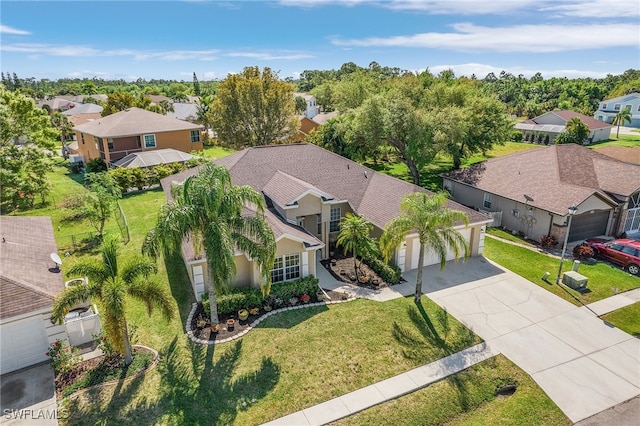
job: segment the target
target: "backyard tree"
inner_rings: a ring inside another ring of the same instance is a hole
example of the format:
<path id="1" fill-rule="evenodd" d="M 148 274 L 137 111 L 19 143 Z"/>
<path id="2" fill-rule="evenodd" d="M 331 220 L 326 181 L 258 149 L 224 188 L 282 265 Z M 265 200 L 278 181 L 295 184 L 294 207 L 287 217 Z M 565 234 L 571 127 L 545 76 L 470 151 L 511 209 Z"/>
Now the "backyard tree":
<path id="1" fill-rule="evenodd" d="M 99 239 L 102 239 L 105 223 L 113 214 L 116 208 L 116 201 L 122 197 L 120 188 L 116 180 L 111 174 L 104 172 L 98 173 L 89 173 L 86 178 L 89 190 L 84 197 L 84 203 L 83 216 L 87 218 L 98 233 Z"/>
<path id="2" fill-rule="evenodd" d="M 589 127 L 584 123 L 577 117 L 572 117 L 567 123 L 565 127 L 565 131 L 559 134 L 554 140 L 554 144 L 564 144 L 569 143 L 582 144 L 587 138 L 589 134 Z"/>
<path id="3" fill-rule="evenodd" d="M 148 258 L 141 256 L 128 257 L 125 265 L 120 267 L 118 256 L 120 249 L 120 242 L 117 235 L 108 235 L 103 242 L 101 252 L 101 260 L 93 258 L 82 259 L 68 270 L 68 274 L 88 277 L 88 284 L 69 287 L 60 293 L 54 301 L 52 312 L 52 321 L 61 323 L 71 308 L 79 302 L 92 299 L 100 305 L 101 318 L 106 336 L 110 344 L 124 356 L 125 365 L 132 363 L 132 354 L 126 318 L 126 302 L 129 296 L 142 301 L 151 315 L 154 307 L 159 309 L 167 320 L 174 318 L 174 302 L 166 288 L 149 278 L 158 271 L 155 263 Z"/>
<path id="4" fill-rule="evenodd" d="M 246 254 L 257 262 L 262 275 L 260 284 L 264 295 L 269 294 L 275 253 L 275 237 L 264 215 L 265 203 L 262 195 L 248 186 L 233 186 L 229 172 L 225 167 L 208 163 L 200 171 L 199 175 L 189 177 L 182 184 L 174 185 L 171 192 L 173 200 L 161 208 L 156 226 L 148 233 L 142 251 L 155 257 L 162 251 L 166 254 L 180 251 L 183 240 L 189 238 L 193 245 L 196 256 L 201 255 L 203 249 L 207 259 L 211 287 L 206 289 L 209 293 L 212 323 L 218 324 L 217 303 L 216 295 L 233 282 L 236 272 L 234 257 L 236 249 Z"/>
<path id="5" fill-rule="evenodd" d="M 44 110 L 37 108 L 33 100 L 25 95 L 7 90 L 0 84 L 0 210 L 5 211 L 20 208 L 28 208 L 33 206 L 35 196 L 39 194 L 44 198 L 50 190 L 50 184 L 47 179 L 47 173 L 53 169 L 50 160 L 57 136 L 57 132 L 51 125 L 48 114 Z"/>
<path id="6" fill-rule="evenodd" d="M 73 135 L 73 125 L 66 116 L 60 112 L 55 112 L 51 117 L 51 123 L 54 128 L 60 133 L 60 139 L 62 146 L 62 154 L 65 159 L 69 157 L 69 152 L 67 147 L 66 142 L 67 137 Z"/>
<path id="7" fill-rule="evenodd" d="M 612 123 L 615 126 L 617 126 L 616 138 L 619 138 L 619 130 L 621 125 L 623 126 L 626 122 L 631 123 L 632 119 L 632 114 L 630 109 L 628 108 L 624 108 L 616 114 Z"/>
<path id="8" fill-rule="evenodd" d="M 294 86 L 290 83 L 279 80 L 278 76 L 267 67 L 261 72 L 258 67 L 246 67 L 242 73 L 230 75 L 219 84 L 216 97 L 211 106 L 212 127 L 216 132 L 219 140 L 222 144 L 238 148 L 276 143 L 287 142 L 296 134 L 299 124 L 295 116 Z"/>
<path id="9" fill-rule="evenodd" d="M 400 206 L 401 213 L 387 224 L 380 240 L 381 249 L 387 261 L 409 233 L 417 232 L 420 244 L 415 294 L 415 302 L 419 303 L 422 293 L 422 275 L 424 263 L 424 256 L 427 251 L 433 251 L 439 257 L 441 270 L 445 268 L 447 251 L 451 249 L 456 260 L 462 255 L 466 258 L 469 254 L 469 247 L 463 235 L 454 229 L 455 225 L 461 223 L 468 225 L 468 218 L 466 214 L 460 211 L 450 209 L 446 207 L 447 196 L 444 192 L 432 195 L 421 192 L 417 192 L 406 195 L 402 200 Z"/>
<path id="10" fill-rule="evenodd" d="M 343 247 L 345 251 L 353 253 L 354 263 L 354 272 L 356 277 L 361 276 L 358 273 L 358 265 L 357 260 L 358 256 L 362 256 L 370 253 L 373 249 L 375 244 L 370 235 L 373 226 L 370 221 L 363 216 L 356 215 L 349 212 L 341 219 L 340 226 L 340 232 L 337 239 L 337 245 Z"/>

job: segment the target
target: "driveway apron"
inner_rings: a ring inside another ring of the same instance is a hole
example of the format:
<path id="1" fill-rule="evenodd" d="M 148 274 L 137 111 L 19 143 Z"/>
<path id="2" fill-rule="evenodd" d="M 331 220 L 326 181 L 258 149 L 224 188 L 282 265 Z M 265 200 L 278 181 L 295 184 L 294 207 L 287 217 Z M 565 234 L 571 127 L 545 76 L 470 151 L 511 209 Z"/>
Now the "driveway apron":
<path id="1" fill-rule="evenodd" d="M 506 270 L 479 256 L 464 262 L 449 262 L 444 272 L 436 266 L 425 267 L 423 278 L 423 290 L 425 294 L 484 339 L 495 352 L 500 352 L 529 374 L 570 419 L 576 422 L 640 395 L 640 340 L 608 324 L 586 309 L 575 306 L 512 272 Z M 415 282 L 415 272 L 403 274 L 407 282 Z"/>

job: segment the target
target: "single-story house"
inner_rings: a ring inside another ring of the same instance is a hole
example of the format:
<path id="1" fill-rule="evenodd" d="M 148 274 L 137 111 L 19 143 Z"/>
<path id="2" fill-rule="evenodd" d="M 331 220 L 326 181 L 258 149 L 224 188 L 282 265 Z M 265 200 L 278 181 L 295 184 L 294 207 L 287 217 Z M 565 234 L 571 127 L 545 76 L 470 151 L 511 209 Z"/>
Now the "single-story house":
<path id="1" fill-rule="evenodd" d="M 114 162 L 113 165 L 117 167 L 134 168 L 139 167 L 144 168 L 151 167 L 162 164 L 180 163 L 184 163 L 195 157 L 191 154 L 169 148 L 150 151 L 132 153 Z"/>
<path id="2" fill-rule="evenodd" d="M 594 117 L 599 120 L 609 123 L 612 123 L 618 113 L 625 108 L 629 109 L 631 113 L 631 123 L 627 122 L 621 125 L 638 128 L 640 125 L 640 93 L 631 93 L 629 94 L 610 99 L 605 100 L 599 103 L 598 110 L 594 113 Z"/>
<path id="3" fill-rule="evenodd" d="M 271 272 L 273 282 L 288 280 L 315 273 L 318 260 L 329 258 L 340 230 L 340 220 L 348 211 L 363 216 L 373 223 L 372 237 L 379 238 L 388 222 L 399 214 L 399 205 L 403 196 L 415 192 L 429 192 L 423 188 L 373 170 L 312 144 L 295 143 L 248 148 L 214 161 L 230 170 L 233 185 L 249 185 L 264 196 L 268 209 L 266 217 L 274 231 L 277 243 L 275 267 Z M 448 207 L 465 212 L 469 219 L 468 227 L 461 223 L 456 226 L 469 242 L 472 256 L 480 255 L 483 249 L 485 225 L 491 221 L 491 217 L 448 200 Z M 196 258 L 190 244 L 184 243 L 183 255 L 197 298 L 202 294 L 207 276 L 206 259 Z M 393 259 L 402 271 L 415 269 L 418 263 L 419 242 L 416 234 L 410 234 L 397 250 Z M 258 270 L 254 263 L 242 253 L 238 252 L 236 258 L 238 285 L 258 285 Z M 199 172 L 197 167 L 163 179 L 161 183 L 168 199 L 172 183 L 181 182 Z M 429 251 L 425 256 L 425 265 L 435 264 L 440 261 Z M 453 252 L 448 252 L 447 259 L 453 259 Z"/>
<path id="4" fill-rule="evenodd" d="M 84 158 L 85 163 L 96 158 L 102 158 L 108 165 L 132 153 L 161 149 L 172 148 L 182 152 L 201 151 L 203 147 L 201 136 L 202 126 L 188 122 L 172 118 L 139 108 L 130 108 L 74 127 L 78 144 L 78 152 Z"/>
<path id="5" fill-rule="evenodd" d="M 0 216 L 0 375 L 49 360 L 46 355 L 49 345 L 57 340 L 67 340 L 67 331 L 64 325 L 53 325 L 50 320 L 53 301 L 57 294 L 64 289 L 63 275 L 50 255 L 57 252 L 52 223 L 50 217 L 34 217 Z"/>
<path id="6" fill-rule="evenodd" d="M 104 108 L 99 105 L 91 103 L 82 104 L 78 103 L 79 104 L 73 104 L 73 106 L 66 110 L 62 112 L 63 115 L 70 116 L 85 114 L 101 114 Z"/>
<path id="7" fill-rule="evenodd" d="M 564 238 L 568 222 L 568 207 L 575 206 L 579 209 L 572 220 L 568 241 L 576 241 L 599 235 L 619 235 L 624 232 L 640 229 L 640 166 L 614 159 L 591 149 L 574 144 L 566 144 L 538 148 L 487 160 L 462 169 L 442 174 L 443 186 L 457 202 L 478 210 L 488 212 L 497 219 L 493 226 L 502 226 L 513 231 L 522 232 L 529 238 L 537 240 L 546 235 L 553 235 L 561 242 Z"/>
<path id="8" fill-rule="evenodd" d="M 591 143 L 609 139 L 611 130 L 610 124 L 571 110 L 554 110 L 541 115 L 532 119 L 516 123 L 514 127 L 522 132 L 524 142 L 529 142 L 543 144 L 552 144 L 555 138 L 561 133 L 565 131 L 567 122 L 573 118 L 578 118 L 589 127 L 588 143 Z"/>

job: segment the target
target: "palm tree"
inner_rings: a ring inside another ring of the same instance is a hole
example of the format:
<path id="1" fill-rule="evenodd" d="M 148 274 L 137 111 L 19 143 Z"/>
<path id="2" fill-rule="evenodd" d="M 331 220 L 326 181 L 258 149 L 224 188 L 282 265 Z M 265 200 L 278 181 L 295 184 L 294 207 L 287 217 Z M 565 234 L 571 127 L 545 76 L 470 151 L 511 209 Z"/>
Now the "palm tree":
<path id="1" fill-rule="evenodd" d="M 73 131 L 73 126 L 66 116 L 60 112 L 57 112 L 51 116 L 51 122 L 52 126 L 59 131 L 61 140 L 62 148 L 62 154 L 65 159 L 69 157 L 68 149 L 66 144 L 66 140 L 67 136 L 71 135 Z"/>
<path id="2" fill-rule="evenodd" d="M 213 324 L 218 324 L 217 303 L 216 294 L 223 291 L 235 279 L 236 269 L 234 254 L 236 249 L 245 253 L 258 263 L 262 275 L 260 284 L 264 295 L 269 294 L 275 251 L 275 237 L 264 215 L 265 202 L 262 195 L 249 186 L 233 186 L 229 172 L 225 167 L 209 163 L 200 170 L 199 175 L 188 177 L 185 182 L 172 188 L 173 201 L 162 207 L 155 228 L 148 233 L 142 251 L 156 257 L 162 248 L 166 254 L 180 250 L 183 240 L 189 238 L 192 243 L 196 242 L 206 254 L 210 280 L 214 285 L 208 289 L 211 309 L 211 320 Z M 246 214 L 248 207 L 256 211 L 252 214 Z M 194 247 L 196 256 L 202 253 Z"/>
<path id="3" fill-rule="evenodd" d="M 374 227 L 365 217 L 356 215 L 349 212 L 342 218 L 340 225 L 340 232 L 337 239 L 337 245 L 342 247 L 348 252 L 352 252 L 354 260 L 354 274 L 358 277 L 357 257 L 363 255 L 372 249 L 373 241 L 369 234 Z"/>
<path id="4" fill-rule="evenodd" d="M 102 260 L 94 259 L 83 259 L 69 269 L 68 274 L 89 277 L 89 283 L 85 286 L 74 286 L 66 289 L 57 296 L 53 305 L 52 318 L 54 322 L 61 323 L 69 310 L 80 301 L 92 299 L 98 302 L 101 308 L 101 317 L 106 336 L 111 345 L 124 356 L 125 364 L 129 365 L 133 359 L 125 315 L 127 296 L 131 296 L 145 303 L 150 316 L 154 307 L 159 308 L 166 319 L 174 318 L 174 304 L 168 291 L 157 282 L 149 280 L 149 276 L 157 271 L 156 264 L 144 256 L 134 256 L 120 269 L 118 263 L 118 255 L 120 247 L 119 237 L 115 235 L 107 235 L 102 246 Z"/>
<path id="5" fill-rule="evenodd" d="M 632 115 L 630 110 L 629 108 L 625 108 L 623 109 L 617 113 L 612 123 L 615 127 L 617 124 L 617 129 L 616 138 L 619 138 L 619 130 L 620 126 L 625 124 L 627 122 L 631 123 L 632 119 Z"/>
<path id="6" fill-rule="evenodd" d="M 415 296 L 416 304 L 420 301 L 422 290 L 422 276 L 425 250 L 432 250 L 439 256 L 441 269 L 445 268 L 447 248 L 452 248 L 456 261 L 463 252 L 465 259 L 469 254 L 469 247 L 464 237 L 452 227 L 458 222 L 463 222 L 468 226 L 468 216 L 463 212 L 446 208 L 447 195 L 443 192 L 432 196 L 421 192 L 416 192 L 404 196 L 400 205 L 401 214 L 387 223 L 380 241 L 381 249 L 387 261 L 398 246 L 408 235 L 414 232 L 418 234 L 420 245 Z"/>

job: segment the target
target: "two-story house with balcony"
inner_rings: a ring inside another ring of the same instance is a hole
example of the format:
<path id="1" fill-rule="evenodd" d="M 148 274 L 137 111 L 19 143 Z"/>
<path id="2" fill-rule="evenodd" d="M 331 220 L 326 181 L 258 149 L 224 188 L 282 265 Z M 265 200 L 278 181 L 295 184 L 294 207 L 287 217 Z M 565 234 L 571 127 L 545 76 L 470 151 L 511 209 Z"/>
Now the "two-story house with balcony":
<path id="1" fill-rule="evenodd" d="M 203 147 L 201 134 L 202 126 L 138 108 L 130 108 L 74 127 L 78 146 L 78 154 L 82 156 L 85 163 L 96 158 L 101 158 L 109 165 L 131 153 L 170 148 L 187 153 L 194 151 L 201 151 Z"/>

